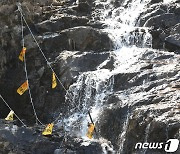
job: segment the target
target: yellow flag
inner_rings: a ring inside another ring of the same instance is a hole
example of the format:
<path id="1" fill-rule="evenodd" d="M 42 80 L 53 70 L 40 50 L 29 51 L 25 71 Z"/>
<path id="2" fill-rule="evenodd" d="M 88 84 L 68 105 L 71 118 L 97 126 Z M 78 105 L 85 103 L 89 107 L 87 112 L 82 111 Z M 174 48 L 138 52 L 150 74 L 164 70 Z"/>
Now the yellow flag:
<path id="1" fill-rule="evenodd" d="M 26 48 L 24 46 L 20 53 L 19 58 L 21 61 L 24 61 L 24 57 L 26 50 Z"/>
<path id="2" fill-rule="evenodd" d="M 5 119 L 5 120 L 9 121 L 13 121 L 13 119 L 14 111 L 11 110 Z"/>
<path id="3" fill-rule="evenodd" d="M 22 95 L 27 89 L 28 91 L 28 81 L 27 80 L 17 89 L 17 93 L 20 95 Z"/>
<path id="4" fill-rule="evenodd" d="M 48 135 L 51 135 L 52 133 L 53 128 L 54 124 L 52 123 L 50 124 L 48 124 L 44 131 L 43 130 L 42 135 L 46 135 L 44 136 Z"/>
<path id="5" fill-rule="evenodd" d="M 54 89 L 57 85 L 56 76 L 55 78 L 55 73 L 53 71 L 52 78 L 52 88 Z"/>
<path id="6" fill-rule="evenodd" d="M 86 135 L 89 139 L 92 139 L 95 127 L 95 125 L 91 123 L 90 123 L 88 127 L 88 131 Z"/>

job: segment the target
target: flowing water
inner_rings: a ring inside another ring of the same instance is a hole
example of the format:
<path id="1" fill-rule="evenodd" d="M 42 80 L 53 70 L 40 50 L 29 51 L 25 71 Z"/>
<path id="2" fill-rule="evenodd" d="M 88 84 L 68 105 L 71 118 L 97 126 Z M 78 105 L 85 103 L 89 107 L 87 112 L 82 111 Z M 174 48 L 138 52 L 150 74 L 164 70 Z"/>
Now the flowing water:
<path id="1" fill-rule="evenodd" d="M 150 130 L 151 123 L 149 123 L 146 128 L 145 131 L 145 136 L 144 143 L 148 143 L 149 132 Z M 147 150 L 148 149 L 144 149 L 144 150 L 143 154 L 146 154 Z"/>
<path id="2" fill-rule="evenodd" d="M 151 36 L 149 33 L 147 28 L 138 26 L 138 18 L 143 11 L 147 8 L 147 3 L 151 0 L 125 0 L 120 2 L 113 0 L 96 0 L 95 5 L 96 9 L 92 14 L 93 20 L 98 20 L 103 23 L 104 28 L 103 31 L 107 32 L 113 41 L 114 45 L 114 51 L 116 60 L 113 70 L 101 69 L 105 62 L 98 67 L 96 71 L 86 72 L 81 74 L 78 78 L 77 82 L 70 86 L 69 90 L 69 94 L 73 96 L 70 101 L 67 96 L 66 102 L 71 102 L 69 108 L 70 113 L 65 120 L 66 126 L 66 130 L 73 132 L 77 136 L 85 138 L 87 129 L 87 122 L 90 121 L 87 113 L 89 110 L 95 123 L 98 119 L 98 117 L 103 109 L 105 98 L 106 100 L 107 96 L 113 93 L 114 75 L 119 73 L 134 72 L 139 71 L 138 59 L 139 59 L 142 53 L 151 48 Z M 128 121 L 129 117 L 127 115 L 127 120 L 125 121 L 123 131 L 120 136 L 124 138 L 121 143 L 119 150 L 120 153 L 123 149 L 123 145 L 125 138 L 126 134 L 126 130 L 128 126 Z M 128 101 L 126 98 L 124 101 Z"/>

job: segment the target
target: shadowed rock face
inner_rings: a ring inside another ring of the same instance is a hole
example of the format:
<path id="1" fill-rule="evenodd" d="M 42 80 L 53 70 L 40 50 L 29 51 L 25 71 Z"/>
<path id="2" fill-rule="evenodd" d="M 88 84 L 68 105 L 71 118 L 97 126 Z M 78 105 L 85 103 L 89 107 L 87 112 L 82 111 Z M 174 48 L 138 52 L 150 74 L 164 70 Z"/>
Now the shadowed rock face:
<path id="1" fill-rule="evenodd" d="M 112 47 L 112 43 L 107 34 L 98 29 L 93 28 L 88 25 L 90 22 L 90 13 L 80 9 L 87 3 L 90 12 L 92 5 L 92 1 L 81 1 L 76 5 L 69 1 L 41 1 L 43 0 L 34 2 L 22 1 L 22 7 L 24 11 L 24 15 L 30 27 L 48 60 L 62 82 L 65 88 L 68 89 L 70 85 L 76 81 L 79 74 L 83 72 L 96 70 L 96 67 L 100 65 L 103 61 L 108 60 L 110 56 L 110 50 Z M 17 94 L 16 90 L 25 80 L 24 64 L 18 59 L 19 54 L 21 50 L 21 34 L 20 15 L 15 4 L 16 1 L 0 1 L 0 35 L 0 56 L 0 93 L 7 101 L 12 108 L 23 120 L 28 125 L 34 125 L 35 119 L 29 98 L 28 91 L 21 96 Z M 24 33 L 25 45 L 27 49 L 26 57 L 29 82 L 36 111 L 39 118 L 44 123 L 48 123 L 55 119 L 61 111 L 62 115 L 68 107 L 68 104 L 65 104 L 65 91 L 59 83 L 56 89 L 51 89 L 51 84 L 52 72 L 47 65 L 38 48 L 37 45 L 32 38 L 26 26 L 24 26 Z M 40 134 L 44 128 L 22 128 L 20 122 L 7 123 L 1 120 L 0 153 L 7 153 L 12 152 L 20 154 L 23 153 L 50 153 L 61 151 L 81 153 L 101 153 L 102 149 L 100 144 L 95 142 L 89 145 L 88 147 L 81 145 L 82 140 L 76 141 L 72 144 L 74 139 L 68 139 L 67 147 L 64 146 L 60 147 L 64 135 L 63 131 L 58 128 L 53 129 L 63 132 L 59 135 L 52 138 L 42 137 Z M 0 118 L 5 118 L 10 110 L 3 104 L 2 100 L 0 100 L 0 107 L 2 110 Z M 54 19 L 54 17 L 58 17 L 58 19 Z M 73 6 L 79 9 L 72 8 Z M 85 15 L 84 18 L 80 16 Z"/>
<path id="2" fill-rule="evenodd" d="M 26 1 L 23 1 L 22 5 L 27 21 L 29 24 L 31 29 L 38 41 L 48 59 L 51 63 L 59 77 L 62 78 L 64 86 L 67 88 L 75 81 L 78 74 L 84 71 L 94 70 L 101 63 L 109 57 L 109 51 L 111 48 L 112 43 L 107 34 L 91 27 L 87 26 L 89 21 L 89 17 L 79 17 L 77 11 L 67 14 L 68 7 L 72 5 L 69 1 L 65 1 L 57 6 L 54 6 L 54 1 L 48 1 L 42 4 L 42 2 L 35 3 Z M 29 101 L 28 93 L 25 93 L 22 97 L 17 94 L 16 89 L 25 81 L 24 65 L 18 58 L 21 48 L 21 36 L 20 15 L 15 4 L 16 3 L 9 5 L 3 1 L 0 9 L 1 23 L 1 56 L 0 60 L 1 66 L 0 74 L 1 80 L 0 86 L 2 94 L 9 102 L 20 114 L 31 123 L 34 119 Z M 55 116 L 54 113 L 57 109 L 58 113 L 61 110 L 58 106 L 63 104 L 65 92 L 59 84 L 56 90 L 51 90 L 51 71 L 48 67 L 37 46 L 25 25 L 24 27 L 25 34 L 24 32 L 25 45 L 27 48 L 27 55 L 26 53 L 28 74 L 30 81 L 30 87 L 32 91 L 33 98 L 38 114 L 43 121 L 48 122 L 50 117 Z M 51 20 L 55 14 L 59 14 L 59 10 L 63 16 L 56 20 Z M 8 110 L 5 109 L 1 116 L 3 117 L 7 114 Z M 79 51 L 88 51 L 92 53 L 85 54 Z M 58 58 L 61 52 L 65 59 Z M 70 50 L 70 52 L 62 51 L 64 50 Z M 105 53 L 99 53 L 103 51 L 108 51 Z M 27 112 L 23 113 L 25 109 Z M 3 104 L 0 105 L 4 108 Z M 10 16 L 6 15 L 10 13 Z"/>
<path id="3" fill-rule="evenodd" d="M 125 154 L 140 154 L 146 152 L 143 150 L 134 150 L 136 142 L 164 142 L 171 138 L 175 138 L 180 139 L 179 134 L 179 107 L 180 98 L 179 94 L 180 86 L 180 68 L 179 63 L 180 59 L 179 54 L 180 48 L 180 16 L 179 1 L 175 1 L 170 4 L 165 4 L 160 0 L 150 0 L 147 10 L 141 14 L 137 22 L 142 26 L 149 27 L 153 40 L 152 45 L 154 49 L 162 49 L 160 50 L 150 50 L 143 51 L 137 60 L 130 67 L 137 65 L 137 69 L 133 71 L 122 72 L 121 70 L 107 79 L 113 81 L 112 92 L 105 97 L 103 101 L 103 106 L 96 125 L 99 136 L 108 140 L 100 139 L 84 145 L 84 140 L 70 134 L 66 136 L 62 125 L 53 129 L 53 135 L 49 137 L 44 137 L 40 135 L 44 127 L 36 126 L 32 108 L 29 97 L 28 91 L 21 96 L 17 94 L 16 90 L 25 80 L 24 64 L 18 58 L 22 44 L 20 19 L 20 15 L 15 4 L 16 0 L 0 0 L 0 93 L 25 123 L 33 127 L 23 128 L 18 120 L 10 123 L 0 120 L 0 153 L 4 154 L 9 153 L 21 154 L 28 153 L 40 154 L 51 153 L 57 154 L 66 153 L 98 154 L 105 152 L 113 153 L 112 148 Z M 67 89 L 78 80 L 78 77 L 85 72 L 93 72 L 100 68 L 112 71 L 116 65 L 116 55 L 112 54 L 113 42 L 109 37 L 107 33 L 102 30 L 104 25 L 100 21 L 92 20 L 91 12 L 95 10 L 94 0 L 55 0 L 39 0 L 35 1 L 22 0 L 22 7 L 24 11 L 24 15 L 30 27 L 49 62 L 62 82 L 63 86 Z M 28 76 L 34 104 L 39 118 L 44 123 L 50 123 L 62 113 L 61 117 L 65 116 L 69 108 L 71 102 L 65 101 L 66 92 L 60 84 L 54 89 L 51 88 L 51 84 L 52 72 L 40 52 L 36 44 L 32 38 L 26 26 L 24 24 L 24 36 L 25 40 Z M 136 35 L 134 42 L 128 42 L 130 46 L 141 46 L 141 41 L 137 42 L 139 38 L 143 39 L 140 34 L 146 35 L 142 28 L 138 28 L 131 32 L 132 37 Z M 4 119 L 10 111 L 0 99 L 0 118 Z M 125 1 L 112 0 L 111 3 L 116 8 L 120 6 Z M 165 153 L 161 150 L 155 150 L 147 149 L 146 154 L 158 153 Z M 102 8 L 100 4 L 95 7 Z M 102 146 L 105 142 L 107 146 Z"/>
<path id="4" fill-rule="evenodd" d="M 99 118 L 97 126 L 99 131 L 102 136 L 109 140 L 113 144 L 115 148 L 119 149 L 119 145 L 123 144 L 123 153 L 143 153 L 143 150 L 135 150 L 136 143 L 141 142 L 164 142 L 171 138 L 179 138 L 179 119 L 177 116 L 179 113 L 179 106 L 178 102 L 180 101 L 179 94 L 179 89 L 177 86 L 179 83 L 179 65 L 176 60 L 177 60 L 179 56 L 166 52 L 166 53 L 158 51 L 153 53 L 146 51 L 138 61 L 138 63 L 146 64 L 141 66 L 140 71 L 132 73 L 120 73 L 114 76 L 114 90 L 112 94 L 108 96 L 104 103 L 105 104 L 102 112 Z M 148 149 L 146 153 L 165 153 L 163 149 L 161 150 L 154 150 Z M 169 70 L 167 69 L 161 69 L 165 66 L 166 67 L 171 64 L 174 63 L 175 67 Z M 148 59 L 151 60 L 151 67 L 144 67 L 149 65 Z M 171 99 L 171 96 L 174 96 L 174 99 Z"/>
<path id="5" fill-rule="evenodd" d="M 52 48 L 55 48 L 57 50 L 68 50 L 87 51 L 107 51 L 111 49 L 112 47 L 112 43 L 106 33 L 104 33 L 98 30 L 88 26 L 88 27 L 83 26 L 79 27 L 76 27 L 65 30 L 58 34 L 57 33 L 51 36 L 51 34 L 45 35 L 43 41 L 43 46 L 48 52 L 48 50 L 52 50 Z"/>
<path id="6" fill-rule="evenodd" d="M 180 15 L 179 17 L 180 12 L 180 8 L 178 4 L 178 2 L 172 2 L 169 4 L 167 4 L 159 3 L 163 1 L 158 1 L 154 0 L 156 1 L 150 1 L 156 4 L 149 7 L 146 12 L 145 12 L 141 15 L 140 20 L 139 20 L 141 24 L 139 25 L 143 25 L 147 27 L 153 27 L 152 31 L 151 31 L 153 38 L 153 48 L 158 49 L 167 49 L 168 51 L 172 51 L 179 52 L 179 36 L 177 35 L 172 35 L 172 32 L 175 31 L 178 26 L 180 22 Z M 177 34 L 179 33 L 177 32 L 176 32 Z"/>
<path id="7" fill-rule="evenodd" d="M 1 127 L 0 128 L 1 137 L 0 135 L 0 153 L 5 154 L 11 152 L 11 153 L 24 154 L 28 153 L 33 154 L 48 154 L 53 153 L 57 154 L 64 153 L 89 153 L 95 154 L 102 153 L 102 149 L 101 144 L 95 141 L 91 143 L 87 146 L 82 145 L 83 141 L 82 139 L 68 137 L 66 144 L 65 145 L 64 143 L 62 147 L 60 143 L 63 141 L 63 134 L 62 130 L 56 128 L 56 132 L 53 133 L 57 135 L 46 137 L 42 137 L 44 136 L 39 135 L 43 129 L 44 128 L 38 127 L 28 127 L 30 128 L 19 127 L 15 124 L 11 123 L 5 123 L 2 119 L 0 122 Z M 59 132 L 61 132 L 61 136 L 58 136 Z"/>

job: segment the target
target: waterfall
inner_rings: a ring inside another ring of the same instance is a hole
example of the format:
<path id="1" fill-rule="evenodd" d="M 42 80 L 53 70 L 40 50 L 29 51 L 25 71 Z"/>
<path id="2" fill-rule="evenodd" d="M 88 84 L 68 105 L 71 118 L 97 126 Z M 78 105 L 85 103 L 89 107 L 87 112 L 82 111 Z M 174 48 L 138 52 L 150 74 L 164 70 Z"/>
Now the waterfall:
<path id="1" fill-rule="evenodd" d="M 126 132 L 128 127 L 129 121 L 129 116 L 130 116 L 128 111 L 128 114 L 126 118 L 126 122 L 125 120 L 123 127 L 123 130 L 119 138 L 120 142 L 119 151 L 118 150 L 119 153 L 123 152 L 123 149 L 126 137 Z"/>
<path id="2" fill-rule="evenodd" d="M 95 5 L 96 9 L 92 14 L 92 19 L 101 21 L 104 27 L 103 31 L 107 32 L 112 40 L 114 44 L 114 51 L 116 59 L 115 68 L 111 71 L 107 69 L 100 69 L 103 67 L 98 67 L 96 71 L 92 71 L 83 73 L 78 77 L 77 82 L 71 85 L 68 91 L 72 98 L 67 97 L 66 101 L 69 105 L 69 114 L 66 115 L 65 124 L 66 122 L 66 130 L 73 132 L 74 135 L 79 136 L 85 138 L 86 133 L 87 129 L 87 122 L 90 121 L 87 112 L 90 111 L 95 124 L 98 119 L 99 115 L 103 109 L 104 103 L 105 98 L 109 95 L 113 93 L 113 76 L 119 73 L 134 72 L 139 71 L 138 60 L 142 54 L 152 46 L 151 41 L 152 41 L 150 33 L 148 32 L 148 28 L 138 26 L 138 18 L 143 11 L 147 8 L 146 6 L 150 0 L 125 0 L 120 2 L 113 0 L 96 0 Z M 126 131 L 128 127 L 129 115 L 127 115 L 127 119 L 124 123 L 123 131 L 120 137 L 126 138 Z M 123 151 L 123 145 L 126 139 L 122 139 L 121 144 L 119 149 L 119 153 Z M 114 3 L 117 2 L 118 4 Z"/>
<path id="3" fill-rule="evenodd" d="M 148 139 L 151 125 L 151 123 L 149 123 L 146 128 L 145 131 L 145 136 L 144 143 L 148 143 Z M 142 153 L 146 154 L 147 150 L 148 149 L 144 149 L 144 152 Z"/>
<path id="4" fill-rule="evenodd" d="M 114 42 L 116 50 L 117 49 L 119 49 L 125 46 L 127 47 L 135 45 L 141 47 L 150 47 L 151 45 L 151 36 L 148 32 L 148 28 L 143 27 L 138 27 L 138 22 L 137 22 L 139 15 L 146 9 L 145 5 L 151 0 L 125 0 L 120 6 L 116 8 L 112 3 L 114 2 L 115 4 L 115 1 L 111 0 L 107 0 L 102 2 L 102 0 L 97 0 L 95 5 L 99 6 L 100 4 L 105 6 L 101 8 L 94 11 L 93 14 L 94 17 L 100 16 L 100 20 L 103 24 L 104 22 L 105 27 L 104 31 L 108 32 L 110 36 Z"/>
<path id="5" fill-rule="evenodd" d="M 66 102 L 70 102 L 69 108 L 70 108 L 68 117 L 65 121 L 66 125 L 66 130 L 71 131 L 71 134 L 73 130 L 76 135 L 81 136 L 85 136 L 87 129 L 87 122 L 90 121 L 89 117 L 87 116 L 87 112 L 90 111 L 92 112 L 92 118 L 95 120 L 98 116 L 98 114 L 103 103 L 104 98 L 112 92 L 113 80 L 113 78 L 110 78 L 110 75 L 109 70 L 105 69 L 101 69 L 96 71 L 83 73 L 78 78 L 77 82 L 70 86 L 69 91 L 70 95 L 74 97 L 71 98 L 67 97 Z"/>

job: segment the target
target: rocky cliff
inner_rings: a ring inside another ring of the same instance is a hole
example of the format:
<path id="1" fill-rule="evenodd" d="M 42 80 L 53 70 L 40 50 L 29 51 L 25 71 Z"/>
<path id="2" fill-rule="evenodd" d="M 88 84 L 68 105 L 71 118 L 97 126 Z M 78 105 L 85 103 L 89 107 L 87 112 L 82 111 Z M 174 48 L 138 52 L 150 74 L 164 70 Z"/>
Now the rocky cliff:
<path id="1" fill-rule="evenodd" d="M 179 63 L 180 41 L 180 0 L 142 0 L 95 0 L 36 0 L 32 1 L 24 0 L 0 0 L 0 93 L 16 113 L 28 127 L 23 127 L 19 121 L 7 122 L 3 120 L 10 111 L 1 99 L 0 102 L 0 147 L 0 152 L 5 154 L 10 153 L 51 154 L 69 153 L 96 154 L 104 153 L 137 154 L 150 154 L 167 153 L 162 149 L 134 149 L 137 142 L 165 142 L 169 139 L 175 138 L 180 140 L 179 132 L 180 128 L 180 93 L 180 67 Z M 55 123 L 52 136 L 44 137 L 40 134 L 45 127 L 36 123 L 28 92 L 26 92 L 21 96 L 16 92 L 17 88 L 26 80 L 23 62 L 17 59 L 22 48 L 21 25 L 21 16 L 18 10 L 17 2 L 21 3 L 25 19 L 47 59 L 47 63 L 25 24 L 23 26 L 25 45 L 27 49 L 26 58 L 29 82 L 33 100 L 38 117 L 43 124 L 51 123 L 59 116 L 59 121 Z M 93 140 L 84 139 L 86 129 L 89 118 L 87 113 L 90 109 L 98 134 Z M 63 85 L 59 83 L 55 89 L 51 89 L 51 79 L 52 71 L 49 66 L 53 68 Z M 179 148 L 176 153 L 180 152 Z"/>

